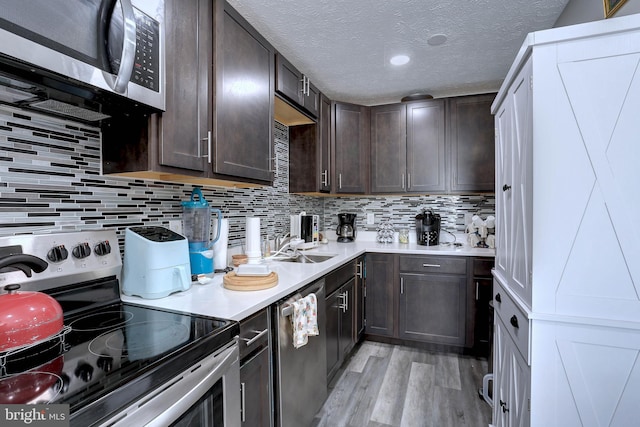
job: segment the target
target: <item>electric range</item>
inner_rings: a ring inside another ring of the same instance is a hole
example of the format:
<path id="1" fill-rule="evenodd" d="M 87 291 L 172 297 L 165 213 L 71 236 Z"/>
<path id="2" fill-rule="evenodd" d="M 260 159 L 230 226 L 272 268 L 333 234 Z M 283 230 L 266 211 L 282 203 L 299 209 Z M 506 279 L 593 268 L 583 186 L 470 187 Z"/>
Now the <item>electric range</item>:
<path id="1" fill-rule="evenodd" d="M 119 283 L 122 264 L 117 237 L 113 230 L 4 237 L 0 237 L 0 258 L 11 253 L 23 253 L 40 257 L 50 263 L 44 272 L 27 277 L 22 271 L 0 270 L 0 286 L 19 282 L 22 290 L 44 292 L 54 297 L 63 308 L 65 326 L 59 334 L 28 347 L 0 354 L 0 404 L 69 404 L 71 425 L 85 426 L 100 424 L 155 390 L 163 387 L 210 355 L 235 345 L 239 331 L 239 324 L 233 321 L 175 311 L 152 308 L 120 301 Z"/>

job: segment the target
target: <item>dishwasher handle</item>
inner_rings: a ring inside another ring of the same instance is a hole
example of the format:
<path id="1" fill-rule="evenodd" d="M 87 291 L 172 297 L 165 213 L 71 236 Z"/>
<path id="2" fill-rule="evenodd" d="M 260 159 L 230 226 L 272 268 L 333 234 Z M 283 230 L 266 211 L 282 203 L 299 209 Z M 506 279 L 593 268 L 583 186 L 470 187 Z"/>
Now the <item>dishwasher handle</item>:
<path id="1" fill-rule="evenodd" d="M 304 295 L 300 294 L 298 298 L 295 298 L 295 301 L 307 296 L 312 293 L 316 294 L 316 298 L 323 298 L 322 294 L 325 286 L 324 280 L 321 280 L 303 290 Z M 280 306 L 281 308 L 279 311 L 282 317 L 287 317 L 293 314 L 293 307 L 291 303 L 285 302 Z"/>

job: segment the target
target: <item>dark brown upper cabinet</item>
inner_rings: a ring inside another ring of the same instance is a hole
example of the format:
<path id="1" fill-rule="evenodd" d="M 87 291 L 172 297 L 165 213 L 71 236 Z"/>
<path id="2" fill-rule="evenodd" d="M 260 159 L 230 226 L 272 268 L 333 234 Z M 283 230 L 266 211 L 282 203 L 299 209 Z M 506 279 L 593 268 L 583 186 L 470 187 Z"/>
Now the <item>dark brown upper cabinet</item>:
<path id="1" fill-rule="evenodd" d="M 320 92 L 310 81 L 308 77 L 295 68 L 286 58 L 279 53 L 276 53 L 276 91 L 284 97 L 295 104 L 314 117 L 318 117 L 320 104 Z"/>
<path id="2" fill-rule="evenodd" d="M 289 192 L 294 193 L 327 193 L 331 192 L 330 157 L 331 107 L 331 101 L 321 94 L 319 113 L 317 123 L 289 126 Z"/>
<path id="3" fill-rule="evenodd" d="M 166 62 L 165 79 L 166 111 L 161 114 L 154 114 L 144 122 L 110 128 L 105 130 L 109 144 L 102 144 L 103 173 L 157 179 L 193 179 L 206 177 L 208 173 L 209 142 L 212 129 L 213 70 L 210 65 L 213 61 L 213 36 L 214 2 L 210 0 L 197 0 L 185 2 L 165 1 L 165 53 L 171 60 Z M 139 128 L 139 132 L 131 131 Z"/>
<path id="4" fill-rule="evenodd" d="M 495 186 L 495 131 L 494 118 L 490 110 L 496 94 L 487 94 L 483 95 L 459 97 L 448 99 L 448 134 L 449 164 L 450 176 L 449 187 L 451 192 L 494 192 Z"/>
<path id="5" fill-rule="evenodd" d="M 399 193 L 407 191 L 407 152 L 406 129 L 406 104 L 393 104 L 371 107 L 371 193 Z"/>
<path id="6" fill-rule="evenodd" d="M 275 52 L 272 46 L 225 1 L 222 17 L 222 34 L 216 29 L 216 37 L 222 40 L 220 47 L 216 51 L 215 66 L 217 79 L 216 90 L 216 118 L 215 151 L 212 156 L 212 171 L 217 175 L 241 177 L 260 182 L 273 182 L 273 152 L 274 58 Z"/>
<path id="7" fill-rule="evenodd" d="M 445 105 L 443 100 L 425 101 L 372 107 L 371 116 L 371 193 L 440 193 L 445 191 Z"/>
<path id="8" fill-rule="evenodd" d="M 331 101 L 323 95 L 320 98 L 320 111 L 318 124 L 319 134 L 319 168 L 316 169 L 316 175 L 319 180 L 318 187 L 321 192 L 331 192 L 331 131 L 332 127 L 331 114 Z"/>
<path id="9" fill-rule="evenodd" d="M 342 194 L 366 194 L 368 190 L 369 175 L 370 107 L 336 102 L 333 106 L 333 114 L 332 163 L 334 167 L 331 187 L 333 193 Z"/>
<path id="10" fill-rule="evenodd" d="M 273 106 L 275 50 L 242 17 L 225 2 L 209 0 L 166 0 L 165 5 L 165 54 L 168 59 L 166 69 L 166 112 L 150 116 L 147 123 L 132 123 L 128 126 L 107 130 L 109 144 L 103 144 L 103 173 L 163 180 L 229 186 L 236 186 L 271 183 L 273 179 Z"/>
<path id="11" fill-rule="evenodd" d="M 198 0 L 178 4 L 177 0 L 165 2 L 165 17 L 166 21 L 165 42 L 166 53 L 171 54 L 172 60 L 166 61 L 166 112 L 155 116 L 158 122 L 159 161 L 161 165 L 206 173 L 207 167 L 208 139 L 212 128 L 211 112 L 213 93 L 212 83 L 213 79 L 212 71 L 208 65 L 212 63 L 213 45 L 213 4 L 211 0 Z"/>
<path id="12" fill-rule="evenodd" d="M 495 94 L 487 94 L 371 107 L 371 194 L 419 193 L 424 194 L 493 192 L 495 164 L 494 155 L 494 126 L 490 108 Z"/>
<path id="13" fill-rule="evenodd" d="M 408 191 L 422 193 L 440 193 L 446 191 L 445 173 L 445 105 L 443 100 L 433 100 L 411 103 L 407 103 L 407 151 Z"/>

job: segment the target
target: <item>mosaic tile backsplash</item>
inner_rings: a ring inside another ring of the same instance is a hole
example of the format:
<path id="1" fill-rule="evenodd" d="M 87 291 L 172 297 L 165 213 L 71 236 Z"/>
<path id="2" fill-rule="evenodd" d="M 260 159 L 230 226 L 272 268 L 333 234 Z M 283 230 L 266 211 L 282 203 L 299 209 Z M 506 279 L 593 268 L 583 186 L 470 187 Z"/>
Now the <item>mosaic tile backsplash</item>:
<path id="1" fill-rule="evenodd" d="M 188 185 L 100 175 L 100 129 L 86 125 L 42 115 L 0 104 L 0 235 L 110 228 L 117 230 L 122 245 L 125 227 L 143 225 L 159 225 L 168 227 L 169 220 L 181 220 L 181 201 L 188 200 L 193 187 Z M 337 228 L 337 212 L 357 213 L 357 229 L 375 231 L 377 222 L 390 219 L 395 225 L 413 226 L 413 217 L 423 208 L 431 208 L 443 216 L 443 226 L 452 231 L 464 231 L 464 214 L 477 212 L 485 216 L 494 212 L 494 196 L 331 197 L 319 198 L 288 193 L 288 128 L 274 121 L 275 149 L 275 179 L 274 186 L 248 189 L 203 187 L 204 198 L 213 206 L 220 208 L 230 223 L 229 245 L 237 246 L 243 243 L 245 218 L 249 216 L 261 218 L 261 234 L 272 237 L 289 229 L 289 215 L 303 211 L 321 215 L 321 227 L 330 230 Z M 375 213 L 376 225 L 366 225 L 367 212 Z"/>

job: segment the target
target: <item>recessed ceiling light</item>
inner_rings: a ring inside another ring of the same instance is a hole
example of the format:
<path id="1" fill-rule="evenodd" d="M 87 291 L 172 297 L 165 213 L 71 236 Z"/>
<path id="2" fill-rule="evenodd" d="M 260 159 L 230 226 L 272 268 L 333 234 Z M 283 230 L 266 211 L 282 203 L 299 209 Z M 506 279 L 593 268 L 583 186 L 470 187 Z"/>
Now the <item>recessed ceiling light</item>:
<path id="1" fill-rule="evenodd" d="M 447 39 L 447 36 L 443 34 L 435 34 L 427 39 L 427 43 L 432 46 L 436 46 L 441 45 L 445 43 Z"/>
<path id="2" fill-rule="evenodd" d="M 406 64 L 410 61 L 410 57 L 406 55 L 396 55 L 390 58 L 390 63 L 397 66 Z"/>

